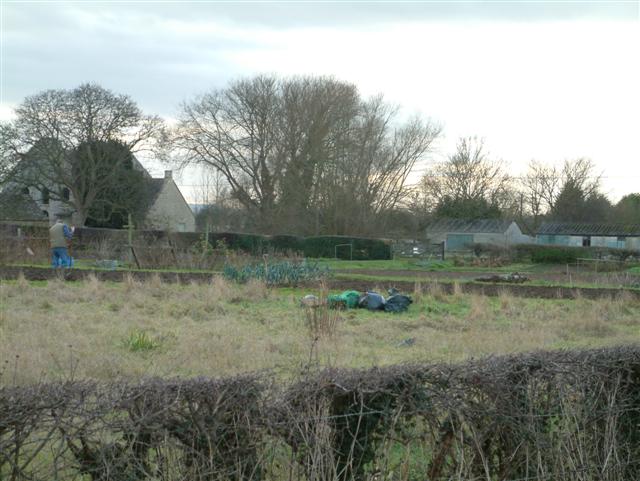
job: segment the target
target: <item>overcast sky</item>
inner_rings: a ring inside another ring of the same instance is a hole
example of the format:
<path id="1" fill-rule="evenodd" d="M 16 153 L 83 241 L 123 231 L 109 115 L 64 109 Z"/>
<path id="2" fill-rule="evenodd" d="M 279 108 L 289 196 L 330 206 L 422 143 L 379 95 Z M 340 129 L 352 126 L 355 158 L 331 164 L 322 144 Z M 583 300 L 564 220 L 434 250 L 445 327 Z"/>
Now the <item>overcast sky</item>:
<path id="1" fill-rule="evenodd" d="M 522 173 L 530 159 L 556 163 L 582 156 L 591 157 L 605 174 L 604 189 L 614 200 L 629 192 L 640 192 L 640 1 L 614 2 L 503 2 L 208 2 L 48 1 L 30 2 L 1 0 L 1 38 L 0 119 L 10 118 L 12 109 L 26 96 L 48 88 L 71 88 L 88 81 L 131 96 L 147 112 L 175 119 L 180 102 L 210 89 L 224 87 L 230 80 L 259 73 L 331 75 L 356 84 L 364 96 L 381 93 L 408 115 L 418 113 L 445 126 L 435 159 L 451 153 L 459 136 L 482 136 L 492 155 L 509 163 L 513 174 Z M 187 196 L 191 198 L 189 185 L 198 183 L 193 174 L 184 174 L 180 181 Z M 162 166 L 152 165 L 153 174 L 160 175 Z"/>

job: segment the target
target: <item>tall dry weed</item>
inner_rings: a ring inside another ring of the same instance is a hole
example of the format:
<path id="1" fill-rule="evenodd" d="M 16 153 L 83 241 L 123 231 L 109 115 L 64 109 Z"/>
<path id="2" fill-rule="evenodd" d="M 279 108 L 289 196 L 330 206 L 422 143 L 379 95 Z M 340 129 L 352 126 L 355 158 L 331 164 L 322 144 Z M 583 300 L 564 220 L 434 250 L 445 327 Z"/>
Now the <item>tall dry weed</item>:
<path id="1" fill-rule="evenodd" d="M 436 281 L 428 285 L 427 293 L 436 300 L 440 302 L 446 302 L 446 295 L 443 288 L 441 284 Z"/>
<path id="2" fill-rule="evenodd" d="M 136 289 L 140 287 L 141 283 L 133 276 L 131 272 L 127 272 L 124 277 L 124 282 L 126 286 L 127 290 Z"/>
<path id="3" fill-rule="evenodd" d="M 264 280 L 252 278 L 247 281 L 247 283 L 241 286 L 241 289 L 247 299 L 258 300 L 265 300 L 269 298 L 271 291 L 266 284 Z"/>
<path id="4" fill-rule="evenodd" d="M 20 271 L 17 277 L 16 282 L 16 286 L 21 290 L 25 289 L 29 287 L 29 283 L 26 278 L 23 272 L 21 271 Z"/>
<path id="5" fill-rule="evenodd" d="M 150 277 L 146 283 L 151 287 L 157 289 L 162 288 L 163 284 L 163 282 L 161 276 L 156 272 L 154 272 L 151 277 Z"/>
<path id="6" fill-rule="evenodd" d="M 478 295 L 470 295 L 469 300 L 470 308 L 467 317 L 470 321 L 484 321 L 490 318 L 492 314 L 491 306 L 486 296 Z"/>

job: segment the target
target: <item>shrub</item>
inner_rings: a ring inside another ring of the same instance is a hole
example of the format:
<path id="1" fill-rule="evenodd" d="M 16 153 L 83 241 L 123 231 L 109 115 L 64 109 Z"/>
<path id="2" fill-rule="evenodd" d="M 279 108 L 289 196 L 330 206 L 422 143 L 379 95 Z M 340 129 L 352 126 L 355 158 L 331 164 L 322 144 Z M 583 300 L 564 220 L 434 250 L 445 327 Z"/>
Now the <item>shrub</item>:
<path id="1" fill-rule="evenodd" d="M 523 261 L 529 261 L 535 263 L 564 264 L 569 263 L 575 263 L 578 258 L 587 258 L 592 257 L 593 252 L 589 252 L 589 248 L 582 247 L 557 246 L 530 244 L 520 244 L 513 247 L 514 256 L 514 260 Z"/>

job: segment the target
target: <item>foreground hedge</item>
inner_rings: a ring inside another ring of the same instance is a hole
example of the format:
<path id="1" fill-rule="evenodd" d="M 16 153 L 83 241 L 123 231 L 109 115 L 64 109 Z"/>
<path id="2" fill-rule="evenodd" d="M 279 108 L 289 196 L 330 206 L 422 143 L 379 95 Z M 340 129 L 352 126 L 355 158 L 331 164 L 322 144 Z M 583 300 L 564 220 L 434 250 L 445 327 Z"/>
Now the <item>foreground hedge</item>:
<path id="1" fill-rule="evenodd" d="M 491 358 L 459 364 L 406 365 L 362 370 L 335 369 L 311 372 L 289 383 L 278 383 L 263 374 L 222 379 L 150 380 L 138 384 L 79 382 L 0 388 L 0 479 L 183 480 L 335 479 L 496 480 L 640 480 L 640 347 L 632 346 L 597 350 L 548 352 Z"/>

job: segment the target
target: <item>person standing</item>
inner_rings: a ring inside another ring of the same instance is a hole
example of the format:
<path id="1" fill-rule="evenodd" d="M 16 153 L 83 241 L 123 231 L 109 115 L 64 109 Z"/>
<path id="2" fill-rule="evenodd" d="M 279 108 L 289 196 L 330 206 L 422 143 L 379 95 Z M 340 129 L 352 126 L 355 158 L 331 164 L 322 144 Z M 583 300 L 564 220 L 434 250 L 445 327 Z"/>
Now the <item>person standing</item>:
<path id="1" fill-rule="evenodd" d="M 68 253 L 67 246 L 73 235 L 74 229 L 63 222 L 61 218 L 57 216 L 56 223 L 49 229 L 50 237 L 50 242 L 53 268 L 66 267 L 72 267 L 73 262 Z"/>

